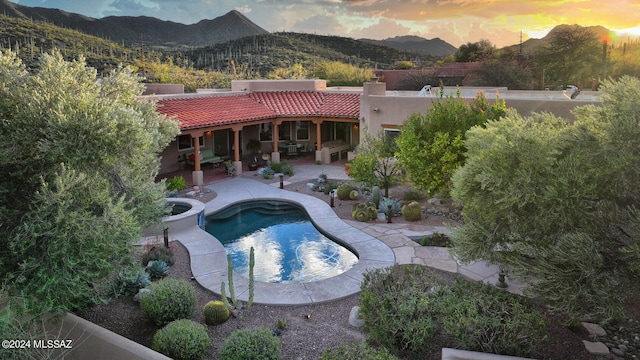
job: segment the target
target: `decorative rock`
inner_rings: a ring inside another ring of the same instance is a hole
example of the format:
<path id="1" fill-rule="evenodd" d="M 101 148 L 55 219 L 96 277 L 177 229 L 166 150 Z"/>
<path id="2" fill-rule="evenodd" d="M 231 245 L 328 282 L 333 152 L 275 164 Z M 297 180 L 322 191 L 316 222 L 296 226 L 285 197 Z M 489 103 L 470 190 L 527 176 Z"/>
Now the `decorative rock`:
<path id="1" fill-rule="evenodd" d="M 437 198 L 431 198 L 427 200 L 428 204 L 435 205 L 441 205 L 441 203 L 439 199 Z"/>
<path id="2" fill-rule="evenodd" d="M 151 290 L 147 288 L 143 288 L 139 290 L 139 291 L 133 298 L 134 301 L 139 302 L 140 302 L 142 297 L 146 296 L 147 294 L 151 293 Z"/>
<path id="3" fill-rule="evenodd" d="M 351 310 L 348 321 L 351 326 L 358 328 L 360 328 L 364 326 L 364 320 L 360 319 L 359 316 L 359 311 L 360 307 L 358 306 L 354 306 Z"/>
<path id="4" fill-rule="evenodd" d="M 582 326 L 588 331 L 590 335 L 601 336 L 606 336 L 607 334 L 606 332 L 600 325 L 586 322 L 582 322 Z"/>
<path id="5" fill-rule="evenodd" d="M 614 355 L 621 357 L 624 357 L 626 353 L 618 348 L 612 348 L 611 351 Z"/>
<path id="6" fill-rule="evenodd" d="M 600 342 L 592 342 L 584 340 L 582 340 L 585 347 L 588 352 L 595 355 L 609 355 L 610 353 L 609 349 L 604 343 Z"/>
<path id="7" fill-rule="evenodd" d="M 190 197 L 194 197 L 196 196 L 196 192 L 194 191 L 190 191 L 185 194 Z"/>

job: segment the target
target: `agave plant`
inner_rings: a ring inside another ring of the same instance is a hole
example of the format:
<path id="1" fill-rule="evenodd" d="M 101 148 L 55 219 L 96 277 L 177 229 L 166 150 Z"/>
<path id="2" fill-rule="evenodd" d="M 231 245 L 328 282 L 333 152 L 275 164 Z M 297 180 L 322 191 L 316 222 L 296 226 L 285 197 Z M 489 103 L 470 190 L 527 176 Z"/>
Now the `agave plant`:
<path id="1" fill-rule="evenodd" d="M 147 263 L 146 270 L 152 279 L 157 279 L 162 278 L 168 275 L 169 271 L 169 266 L 165 261 L 161 260 L 152 260 Z"/>
<path id="2" fill-rule="evenodd" d="M 386 214 L 388 211 L 388 206 L 391 205 L 391 209 L 393 217 L 394 216 L 398 216 L 402 215 L 402 203 L 390 198 L 383 198 L 385 199 L 381 200 L 378 208 L 378 212 L 381 212 Z"/>

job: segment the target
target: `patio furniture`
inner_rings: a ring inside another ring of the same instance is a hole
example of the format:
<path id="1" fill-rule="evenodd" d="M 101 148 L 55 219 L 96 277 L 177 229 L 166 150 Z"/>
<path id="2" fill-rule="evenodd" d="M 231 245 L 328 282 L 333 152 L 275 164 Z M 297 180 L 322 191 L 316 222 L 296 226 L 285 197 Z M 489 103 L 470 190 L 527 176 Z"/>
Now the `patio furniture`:
<path id="1" fill-rule="evenodd" d="M 220 156 L 215 155 L 212 149 L 202 149 L 200 152 L 200 164 L 211 163 L 214 167 L 218 167 L 223 161 Z M 195 160 L 195 154 L 192 152 L 185 154 L 187 164 L 194 166 Z"/>
<path id="2" fill-rule="evenodd" d="M 298 153 L 298 145 L 296 144 L 289 144 L 287 147 L 287 155 L 289 158 L 294 157 L 296 157 Z"/>

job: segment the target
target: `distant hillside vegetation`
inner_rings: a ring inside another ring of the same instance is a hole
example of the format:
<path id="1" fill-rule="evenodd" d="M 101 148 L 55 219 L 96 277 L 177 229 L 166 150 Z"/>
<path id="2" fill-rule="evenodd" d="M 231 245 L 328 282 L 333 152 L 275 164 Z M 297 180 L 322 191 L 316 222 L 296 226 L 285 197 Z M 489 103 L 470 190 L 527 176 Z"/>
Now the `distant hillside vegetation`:
<path id="1" fill-rule="evenodd" d="M 416 36 L 399 36 L 392 38 L 388 38 L 383 40 L 359 39 L 361 41 L 379 45 L 387 46 L 401 51 L 405 51 L 442 57 L 454 54 L 457 50 L 457 48 L 450 44 L 439 38 L 435 38 L 430 40 Z"/>
<path id="2" fill-rule="evenodd" d="M 0 15 L 0 49 L 12 50 L 17 53 L 20 58 L 28 68 L 33 68 L 36 62 L 42 53 L 47 53 L 54 49 L 59 49 L 64 57 L 69 60 L 77 60 L 81 54 L 85 57 L 87 64 L 95 68 L 99 71 L 110 70 L 121 64 L 125 65 L 132 64 L 133 58 L 139 56 L 139 49 L 129 49 L 107 40 L 72 30 L 59 27 L 48 23 L 11 17 Z"/>
<path id="3" fill-rule="evenodd" d="M 315 64 L 322 61 L 338 61 L 361 67 L 388 69 L 392 68 L 397 61 L 413 61 L 422 66 L 432 66 L 439 58 L 431 55 L 414 53 L 395 49 L 389 47 L 337 36 L 324 36 L 309 34 L 282 32 L 248 37 L 209 47 L 178 51 L 190 60 L 195 68 L 222 71 L 228 71 L 230 66 L 243 67 L 249 72 L 263 77 L 270 71 L 277 68 L 284 68 L 297 64 L 301 64 L 307 69 L 312 69 Z"/>

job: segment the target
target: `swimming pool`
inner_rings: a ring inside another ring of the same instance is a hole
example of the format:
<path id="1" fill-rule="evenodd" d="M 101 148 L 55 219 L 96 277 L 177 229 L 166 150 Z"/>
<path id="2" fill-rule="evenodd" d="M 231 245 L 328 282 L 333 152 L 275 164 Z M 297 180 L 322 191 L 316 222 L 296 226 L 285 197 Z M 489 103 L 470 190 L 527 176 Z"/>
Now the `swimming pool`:
<path id="1" fill-rule="evenodd" d="M 256 281 L 279 283 L 311 282 L 328 278 L 344 273 L 353 267 L 358 261 L 357 256 L 347 248 L 323 234 L 314 226 L 306 212 L 300 207 L 290 202 L 279 200 L 258 200 L 238 203 L 206 216 L 205 230 L 219 240 L 232 257 L 234 271 L 243 276 L 248 277 L 249 250 L 253 246 L 255 253 L 254 277 Z"/>

